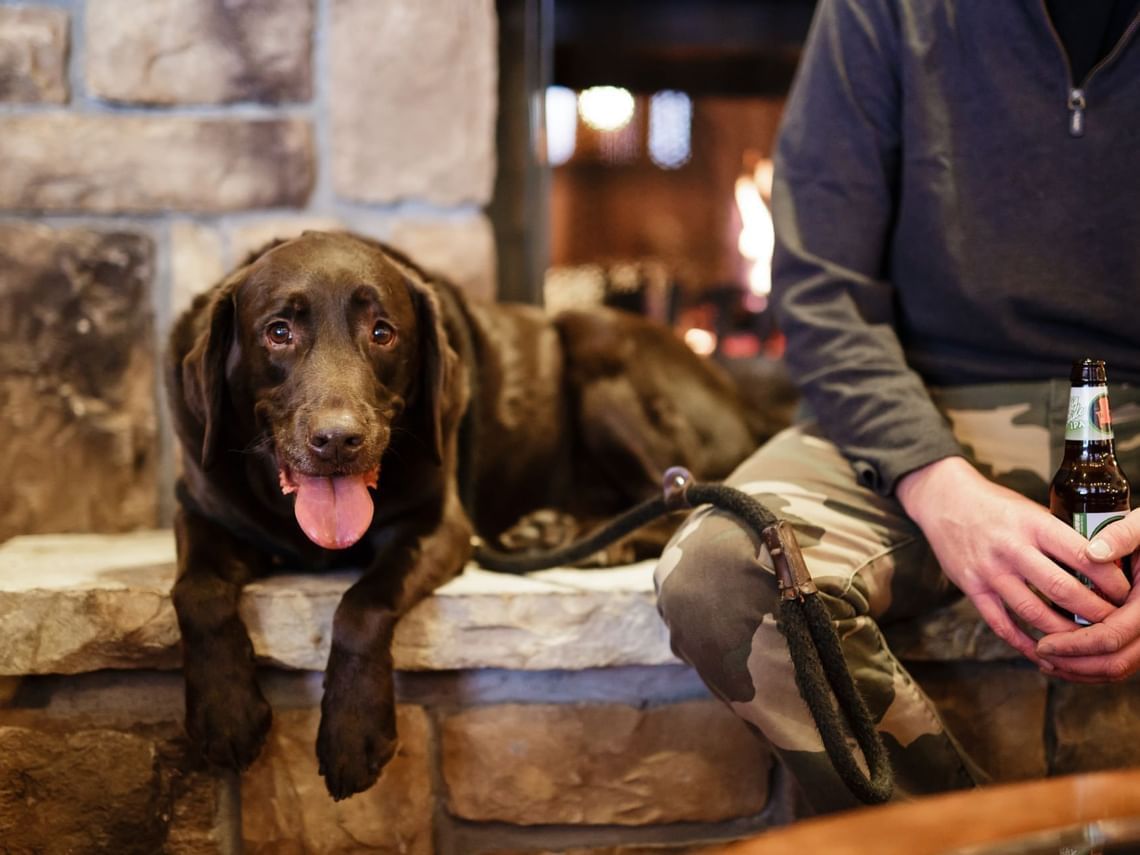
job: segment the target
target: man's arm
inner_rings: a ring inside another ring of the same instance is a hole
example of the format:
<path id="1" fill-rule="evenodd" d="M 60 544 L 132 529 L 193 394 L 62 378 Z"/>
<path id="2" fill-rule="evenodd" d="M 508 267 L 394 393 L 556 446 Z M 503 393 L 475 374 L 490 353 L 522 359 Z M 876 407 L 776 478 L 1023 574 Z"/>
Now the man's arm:
<path id="1" fill-rule="evenodd" d="M 899 27 L 889 0 L 825 0 L 819 4 L 784 117 L 776 158 L 773 209 L 777 239 L 773 268 L 775 307 L 788 342 L 787 362 L 820 426 L 853 463 L 861 484 L 888 496 L 900 476 L 934 460 L 962 453 L 947 424 L 932 403 L 919 376 L 908 367 L 895 327 L 894 292 L 885 272 L 899 189 L 900 130 Z"/>

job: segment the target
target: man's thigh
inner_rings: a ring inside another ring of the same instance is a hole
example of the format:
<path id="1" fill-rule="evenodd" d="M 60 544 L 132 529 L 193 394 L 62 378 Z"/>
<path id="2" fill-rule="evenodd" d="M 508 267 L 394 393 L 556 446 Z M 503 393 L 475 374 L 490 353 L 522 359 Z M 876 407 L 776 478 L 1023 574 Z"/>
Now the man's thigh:
<path id="1" fill-rule="evenodd" d="M 741 465 L 725 482 L 757 498 L 778 517 L 791 523 L 814 581 L 826 595 L 848 601 L 854 612 L 888 620 L 917 615 L 945 601 L 954 593 L 938 567 L 921 532 L 893 498 L 882 497 L 858 485 L 848 462 L 813 424 L 804 424 L 783 431 Z M 666 548 L 656 571 L 659 589 L 684 557 L 687 549 L 701 548 L 701 569 L 685 568 L 706 578 L 700 582 L 717 588 L 721 596 L 750 595 L 757 582 L 756 573 L 771 576 L 771 564 L 760 542 L 730 514 L 706 507 L 693 513 Z"/>

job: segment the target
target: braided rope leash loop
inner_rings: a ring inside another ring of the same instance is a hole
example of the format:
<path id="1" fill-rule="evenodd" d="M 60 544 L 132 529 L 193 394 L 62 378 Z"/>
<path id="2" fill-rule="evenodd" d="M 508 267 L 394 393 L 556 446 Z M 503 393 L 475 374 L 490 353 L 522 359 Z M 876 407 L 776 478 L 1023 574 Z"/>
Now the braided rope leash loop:
<path id="1" fill-rule="evenodd" d="M 577 562 L 601 550 L 623 536 L 665 514 L 708 504 L 731 513 L 761 538 L 772 559 L 780 590 L 779 627 L 785 635 L 793 662 L 797 687 L 809 708 L 830 761 L 849 790 L 863 803 L 876 804 L 889 800 L 894 786 L 887 751 L 847 666 L 835 628 L 810 575 L 790 523 L 780 520 L 754 497 L 727 485 L 697 483 L 684 467 L 672 467 L 665 473 L 662 495 L 639 504 L 584 539 L 553 551 L 519 555 L 494 551 L 479 542 L 474 556 L 487 569 L 517 574 Z M 869 770 L 864 774 L 847 739 L 851 734 Z"/>

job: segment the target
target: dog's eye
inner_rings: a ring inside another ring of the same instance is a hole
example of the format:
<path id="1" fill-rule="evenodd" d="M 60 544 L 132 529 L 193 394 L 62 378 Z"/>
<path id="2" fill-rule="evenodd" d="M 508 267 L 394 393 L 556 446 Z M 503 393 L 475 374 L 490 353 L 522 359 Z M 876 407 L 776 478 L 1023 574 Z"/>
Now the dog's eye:
<path id="1" fill-rule="evenodd" d="M 290 324 L 284 321 L 274 321 L 267 326 L 265 332 L 265 336 L 270 345 L 277 346 L 284 346 L 290 344 L 293 338 L 293 334 Z"/>
<path id="2" fill-rule="evenodd" d="M 376 322 L 372 331 L 372 343 L 382 346 L 388 346 L 392 344 L 396 337 L 396 332 L 392 325 L 385 321 L 381 320 Z"/>

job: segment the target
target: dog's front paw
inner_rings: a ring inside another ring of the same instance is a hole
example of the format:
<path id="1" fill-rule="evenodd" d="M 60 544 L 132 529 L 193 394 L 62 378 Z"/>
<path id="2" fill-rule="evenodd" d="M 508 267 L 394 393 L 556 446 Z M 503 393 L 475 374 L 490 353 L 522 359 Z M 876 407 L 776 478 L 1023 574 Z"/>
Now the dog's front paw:
<path id="1" fill-rule="evenodd" d="M 395 754 L 397 746 L 394 703 L 389 681 L 367 671 L 363 662 L 353 657 L 345 657 L 355 661 L 339 663 L 341 667 L 328 672 L 316 747 L 320 775 L 324 777 L 329 794 L 338 801 L 368 789 L 376 782 L 382 769 Z"/>
<path id="2" fill-rule="evenodd" d="M 186 730 L 208 762 L 225 768 L 244 770 L 256 759 L 266 740 L 272 720 L 272 712 L 255 681 L 251 680 L 243 683 L 219 684 L 205 691 L 187 690 Z"/>
<path id="3" fill-rule="evenodd" d="M 498 537 L 500 546 L 506 551 L 515 553 L 550 550 L 567 546 L 579 537 L 581 533 L 580 523 L 571 515 L 552 508 L 544 508 L 532 512 L 520 518 L 517 522 Z"/>

